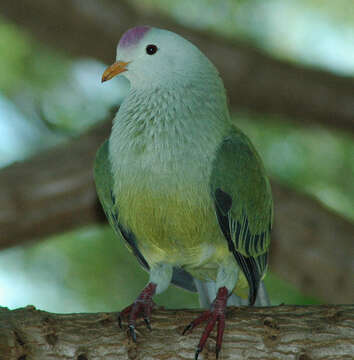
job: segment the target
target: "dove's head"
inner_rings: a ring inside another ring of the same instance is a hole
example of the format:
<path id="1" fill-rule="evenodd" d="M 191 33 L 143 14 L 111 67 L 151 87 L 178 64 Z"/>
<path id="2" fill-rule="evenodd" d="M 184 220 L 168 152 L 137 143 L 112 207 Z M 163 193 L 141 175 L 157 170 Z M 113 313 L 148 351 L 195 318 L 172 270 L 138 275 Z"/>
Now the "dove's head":
<path id="1" fill-rule="evenodd" d="M 215 68 L 207 58 L 197 47 L 182 37 L 170 31 L 144 26 L 139 26 L 129 30 L 123 35 L 118 44 L 116 62 L 108 68 L 107 68 L 102 77 L 102 82 L 110 79 L 119 74 L 123 74 L 130 82 L 132 87 L 137 88 L 147 88 L 175 86 L 177 83 L 186 86 L 191 83 L 199 82 L 203 83 L 203 79 L 208 82 L 212 79 L 217 82 L 221 81 Z"/>

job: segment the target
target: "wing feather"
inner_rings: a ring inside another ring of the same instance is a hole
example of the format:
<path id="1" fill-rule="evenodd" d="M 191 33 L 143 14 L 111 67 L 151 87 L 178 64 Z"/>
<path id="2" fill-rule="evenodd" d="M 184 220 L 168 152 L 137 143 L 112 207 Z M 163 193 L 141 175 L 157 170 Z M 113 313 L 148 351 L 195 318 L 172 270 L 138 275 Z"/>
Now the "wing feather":
<path id="1" fill-rule="evenodd" d="M 255 301 L 260 281 L 264 275 L 267 267 L 273 212 L 272 197 L 269 182 L 267 178 L 261 161 L 256 151 L 246 136 L 236 129 L 231 135 L 224 139 L 216 155 L 211 180 L 211 190 L 214 200 L 216 213 L 220 227 L 227 241 L 229 249 L 233 254 L 237 263 L 246 277 L 249 287 L 249 300 L 252 305 Z"/>

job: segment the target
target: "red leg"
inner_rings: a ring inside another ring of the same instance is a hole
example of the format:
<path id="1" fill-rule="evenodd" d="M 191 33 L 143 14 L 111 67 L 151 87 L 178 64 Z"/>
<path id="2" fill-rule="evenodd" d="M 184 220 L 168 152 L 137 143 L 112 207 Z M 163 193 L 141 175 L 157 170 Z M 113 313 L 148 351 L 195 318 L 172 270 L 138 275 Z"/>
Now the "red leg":
<path id="1" fill-rule="evenodd" d="M 227 303 L 228 295 L 228 291 L 226 287 L 221 287 L 218 291 L 217 295 L 212 305 L 210 310 L 205 311 L 201 316 L 191 322 L 186 328 L 183 333 L 184 334 L 189 330 L 191 330 L 198 325 L 204 321 L 208 320 L 207 324 L 202 335 L 195 354 L 195 360 L 197 360 L 200 352 L 202 351 L 208 338 L 216 323 L 217 325 L 216 357 L 217 359 L 221 348 L 223 335 L 225 326 L 225 311 Z"/>
<path id="2" fill-rule="evenodd" d="M 150 319 L 151 311 L 154 305 L 152 298 L 155 293 L 157 285 L 154 283 L 149 283 L 142 291 L 139 296 L 134 303 L 127 307 L 121 311 L 118 317 L 118 323 L 121 328 L 122 317 L 128 316 L 128 320 L 129 332 L 134 342 L 136 342 L 136 337 L 135 328 L 136 320 L 142 312 L 144 320 L 149 329 L 151 330 L 150 323 Z"/>

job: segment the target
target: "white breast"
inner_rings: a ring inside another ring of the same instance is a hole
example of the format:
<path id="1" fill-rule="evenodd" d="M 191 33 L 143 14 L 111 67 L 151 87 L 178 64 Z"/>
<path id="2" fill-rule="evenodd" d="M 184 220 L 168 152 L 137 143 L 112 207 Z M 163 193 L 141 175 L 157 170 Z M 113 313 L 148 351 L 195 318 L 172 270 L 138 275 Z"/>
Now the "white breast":
<path id="1" fill-rule="evenodd" d="M 204 104 L 185 101 L 169 93 L 156 91 L 148 95 L 135 91 L 131 91 L 116 116 L 110 140 L 110 157 L 117 186 L 122 186 L 126 183 L 130 184 L 134 183 L 138 186 L 145 186 L 158 191 L 166 191 L 170 189 L 183 191 L 184 187 L 199 185 L 204 185 L 208 183 L 212 168 L 212 163 L 217 149 L 225 134 L 227 123 L 224 118 L 229 115 L 216 111 L 212 111 Z"/>

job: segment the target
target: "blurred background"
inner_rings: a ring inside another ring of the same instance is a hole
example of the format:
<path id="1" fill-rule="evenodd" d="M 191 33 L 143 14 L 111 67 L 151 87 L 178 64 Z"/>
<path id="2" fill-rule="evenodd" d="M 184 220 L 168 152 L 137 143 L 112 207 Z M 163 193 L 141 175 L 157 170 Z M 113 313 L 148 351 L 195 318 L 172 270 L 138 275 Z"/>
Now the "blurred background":
<path id="1" fill-rule="evenodd" d="M 132 26 L 146 24 L 170 29 L 183 35 L 198 45 L 215 63 L 224 78 L 235 123 L 248 134 L 260 153 L 273 183 L 276 217 L 270 267 L 266 282 L 273 304 L 349 303 L 354 301 L 353 287 L 354 231 L 354 143 L 354 4 L 352 0 L 231 0 L 217 1 L 203 0 L 87 1 L 1 0 L 0 8 L 0 249 L 0 305 L 13 308 L 31 304 L 41 309 L 56 312 L 117 311 L 135 299 L 148 277 L 105 221 L 94 193 L 91 171 L 95 149 L 109 133 L 113 110 L 119 106 L 129 86 L 121 77 L 102 85 L 99 81 L 105 66 L 114 61 L 116 44 L 124 31 Z M 157 298 L 157 304 L 173 308 L 198 307 L 197 295 L 172 287 Z"/>

